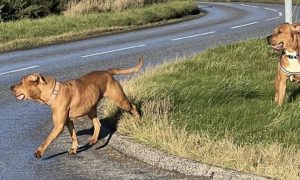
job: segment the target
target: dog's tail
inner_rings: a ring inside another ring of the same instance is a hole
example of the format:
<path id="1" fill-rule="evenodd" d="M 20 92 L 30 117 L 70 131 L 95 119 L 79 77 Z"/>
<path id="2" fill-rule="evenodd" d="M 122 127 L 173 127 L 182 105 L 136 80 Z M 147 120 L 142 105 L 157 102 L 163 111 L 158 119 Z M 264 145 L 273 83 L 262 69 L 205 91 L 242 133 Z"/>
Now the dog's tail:
<path id="1" fill-rule="evenodd" d="M 135 73 L 139 72 L 143 64 L 144 59 L 142 55 L 139 59 L 139 60 L 138 64 L 134 67 L 126 69 L 111 69 L 107 71 L 109 74 L 113 75 L 124 74 Z"/>

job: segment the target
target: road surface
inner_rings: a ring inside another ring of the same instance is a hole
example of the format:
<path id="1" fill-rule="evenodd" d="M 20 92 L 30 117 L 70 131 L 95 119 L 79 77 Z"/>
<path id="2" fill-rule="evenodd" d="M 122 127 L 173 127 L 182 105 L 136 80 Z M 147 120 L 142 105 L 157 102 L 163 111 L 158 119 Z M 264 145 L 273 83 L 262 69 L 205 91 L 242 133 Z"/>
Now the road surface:
<path id="1" fill-rule="evenodd" d="M 200 179 L 195 177 L 189 177 L 173 172 L 164 171 L 137 161 L 123 155 L 109 146 L 96 150 L 102 142 L 91 148 L 81 152 L 74 156 L 69 156 L 65 153 L 70 147 L 70 138 L 67 130 L 51 145 L 42 159 L 35 159 L 33 153 L 43 140 L 50 132 L 52 128 L 51 112 L 47 106 L 25 101 L 17 101 L 9 91 L 9 86 L 19 81 L 22 76 L 32 72 L 40 72 L 45 75 L 49 75 L 61 80 L 76 78 L 88 72 L 95 70 L 101 70 L 116 67 L 128 67 L 134 65 L 140 55 L 144 55 L 146 66 L 150 67 L 173 59 L 189 56 L 215 46 L 240 41 L 251 38 L 266 37 L 276 25 L 284 22 L 283 13 L 285 8 L 281 5 L 234 3 L 227 4 L 211 3 L 198 4 L 209 13 L 206 16 L 192 20 L 175 24 L 136 31 L 66 43 L 27 50 L 16 51 L 0 54 L 0 120 L 1 124 L 0 133 L 0 179 L 107 179 Z M 90 122 L 77 121 L 75 125 L 80 133 L 79 140 L 81 146 L 88 142 L 88 137 L 81 128 L 90 126 Z"/>

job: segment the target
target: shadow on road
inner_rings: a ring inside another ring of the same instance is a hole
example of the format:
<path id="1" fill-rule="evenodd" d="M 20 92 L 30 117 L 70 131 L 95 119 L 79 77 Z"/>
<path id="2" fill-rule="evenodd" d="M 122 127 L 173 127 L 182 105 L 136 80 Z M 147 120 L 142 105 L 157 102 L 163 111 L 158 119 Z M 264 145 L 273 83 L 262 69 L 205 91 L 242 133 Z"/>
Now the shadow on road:
<path id="1" fill-rule="evenodd" d="M 105 143 L 102 145 L 96 148 L 96 150 L 103 148 L 107 146 L 113 134 L 116 132 L 118 123 L 122 114 L 122 112 L 123 111 L 119 110 L 115 112 L 115 114 L 110 117 L 105 118 L 100 120 L 101 126 L 100 133 L 98 139 L 99 140 L 105 140 Z M 94 127 L 91 128 L 80 130 L 77 132 L 77 136 L 89 135 L 92 136 L 94 131 Z M 91 145 L 88 143 L 84 145 L 79 147 L 77 151 L 77 154 L 87 150 L 94 146 L 92 145 Z M 68 151 L 63 151 L 65 152 L 62 152 L 48 156 L 42 159 L 43 160 L 48 160 L 54 158 L 58 156 L 63 155 L 68 153 Z"/>
<path id="2" fill-rule="evenodd" d="M 48 156 L 44 158 L 41 159 L 43 160 L 49 160 L 58 156 L 63 155 L 68 153 L 68 151 L 63 151 L 65 152 L 61 152 L 50 156 Z"/>

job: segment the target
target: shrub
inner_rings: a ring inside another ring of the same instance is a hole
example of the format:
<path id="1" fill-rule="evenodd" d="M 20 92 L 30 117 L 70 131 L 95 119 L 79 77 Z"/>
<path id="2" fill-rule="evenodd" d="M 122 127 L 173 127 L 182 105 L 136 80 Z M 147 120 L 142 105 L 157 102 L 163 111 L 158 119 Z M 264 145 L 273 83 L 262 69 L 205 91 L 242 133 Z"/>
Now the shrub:
<path id="1" fill-rule="evenodd" d="M 24 18 L 37 18 L 44 17 L 50 14 L 59 14 L 63 11 L 64 11 L 66 6 L 67 0 L 0 0 L 0 21 L 5 21 L 3 22 L 18 20 Z"/>

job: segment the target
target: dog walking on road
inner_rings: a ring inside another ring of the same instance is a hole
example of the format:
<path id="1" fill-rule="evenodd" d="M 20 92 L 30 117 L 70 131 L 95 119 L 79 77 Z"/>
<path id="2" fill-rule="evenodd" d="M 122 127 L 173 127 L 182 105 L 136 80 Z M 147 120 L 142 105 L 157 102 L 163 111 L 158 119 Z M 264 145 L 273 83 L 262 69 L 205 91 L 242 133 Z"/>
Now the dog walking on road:
<path id="1" fill-rule="evenodd" d="M 91 72 L 77 79 L 64 82 L 59 82 L 55 79 L 47 76 L 43 76 L 40 74 L 30 74 L 22 78 L 20 83 L 12 86 L 10 88 L 16 98 L 20 100 L 31 100 L 39 102 L 43 104 L 47 104 L 51 107 L 54 126 L 54 128 L 50 134 L 37 149 L 34 154 L 36 158 L 41 158 L 47 148 L 58 136 L 63 130 L 65 125 L 66 125 L 70 133 L 72 140 L 72 146 L 68 154 L 76 154 L 78 146 L 76 132 L 74 128 L 74 124 L 72 120 L 86 115 L 92 120 L 94 128 L 94 132 L 89 141 L 90 145 L 96 144 L 100 130 L 100 123 L 97 117 L 97 106 L 102 97 L 104 96 L 109 98 L 121 108 L 129 112 L 137 118 L 140 118 L 140 114 L 134 105 L 127 98 L 119 82 L 114 79 L 112 75 L 135 73 L 140 71 L 143 63 L 143 57 L 140 57 L 139 62 L 135 67 L 126 69 L 113 69 L 105 71 L 97 71 Z"/>

